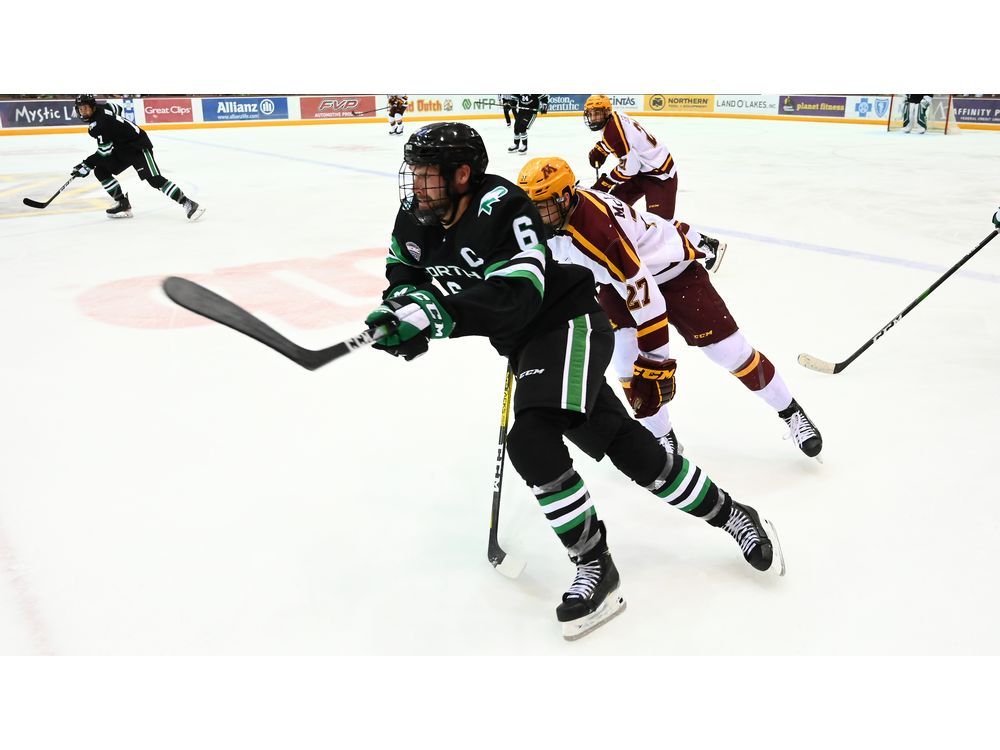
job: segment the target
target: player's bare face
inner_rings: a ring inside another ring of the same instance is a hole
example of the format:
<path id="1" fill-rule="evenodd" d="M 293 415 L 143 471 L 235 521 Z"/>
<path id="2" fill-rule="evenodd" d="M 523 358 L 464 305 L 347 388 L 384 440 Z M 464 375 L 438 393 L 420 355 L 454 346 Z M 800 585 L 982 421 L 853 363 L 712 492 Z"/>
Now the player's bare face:
<path id="1" fill-rule="evenodd" d="M 79 108 L 80 117 L 87 118 L 91 117 L 94 113 L 94 106 L 87 104 L 80 104 Z"/>

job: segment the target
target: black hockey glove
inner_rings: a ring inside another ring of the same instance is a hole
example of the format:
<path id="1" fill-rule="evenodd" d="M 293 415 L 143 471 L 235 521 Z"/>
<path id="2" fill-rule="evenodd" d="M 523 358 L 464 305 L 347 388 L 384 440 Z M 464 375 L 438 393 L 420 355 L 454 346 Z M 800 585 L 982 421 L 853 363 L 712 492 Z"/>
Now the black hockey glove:
<path id="1" fill-rule="evenodd" d="M 994 215 L 992 220 L 996 228 L 1000 231 L 1000 208 Z"/>
<path id="2" fill-rule="evenodd" d="M 90 173 L 92 168 L 84 162 L 81 162 L 72 169 L 71 176 L 79 178 L 86 177 Z"/>

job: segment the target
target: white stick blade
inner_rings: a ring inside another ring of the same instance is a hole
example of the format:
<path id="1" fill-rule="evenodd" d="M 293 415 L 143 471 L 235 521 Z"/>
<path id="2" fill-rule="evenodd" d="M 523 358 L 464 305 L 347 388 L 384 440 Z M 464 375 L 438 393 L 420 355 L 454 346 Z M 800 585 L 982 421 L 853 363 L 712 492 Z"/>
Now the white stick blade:
<path id="1" fill-rule="evenodd" d="M 835 364 L 819 359 L 807 354 L 803 353 L 798 356 L 797 362 L 802 366 L 812 370 L 828 374 L 834 374 L 835 370 Z"/>
<path id="2" fill-rule="evenodd" d="M 518 578 L 526 566 L 525 561 L 507 554 L 502 562 L 496 565 L 495 569 L 503 575 L 511 579 Z"/>

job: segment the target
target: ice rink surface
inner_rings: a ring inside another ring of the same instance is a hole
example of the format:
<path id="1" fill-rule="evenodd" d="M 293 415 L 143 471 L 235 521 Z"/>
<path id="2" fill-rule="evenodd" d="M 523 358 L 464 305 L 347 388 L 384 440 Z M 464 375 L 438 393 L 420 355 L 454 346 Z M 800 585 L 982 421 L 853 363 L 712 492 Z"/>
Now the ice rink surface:
<path id="1" fill-rule="evenodd" d="M 798 453 L 772 410 L 674 334 L 679 389 L 671 412 L 686 453 L 739 501 L 755 506 L 777 525 L 789 570 L 785 579 L 769 579 L 747 566 L 730 537 L 657 501 L 614 470 L 571 449 L 607 528 L 629 609 L 577 643 L 563 642 L 553 612 L 574 571 L 525 484 L 506 466 L 500 542 L 528 564 L 519 581 L 499 577 L 485 557 L 504 363 L 482 338 L 434 342 L 429 354 L 411 363 L 363 350 L 310 374 L 255 341 L 177 309 L 159 290 L 163 276 L 184 275 L 228 295 L 301 344 L 319 349 L 356 333 L 382 290 L 383 260 L 398 203 L 396 179 L 403 143 L 382 124 L 151 131 L 161 171 L 208 210 L 197 224 L 130 171 L 121 176 L 136 217 L 112 222 L 103 215 L 110 202 L 93 177 L 77 181 L 44 212 L 24 207 L 22 197 L 46 200 L 94 145 L 85 134 L 0 137 L 0 323 L 3 332 L 0 500 L 0 654 L 997 654 L 1000 498 L 994 434 L 1000 419 L 999 239 L 987 247 L 840 376 L 817 374 L 795 364 L 800 351 L 834 361 L 847 357 L 989 233 L 1000 195 L 1000 134 L 972 132 L 954 136 L 886 134 L 881 127 L 702 119 L 639 118 L 673 152 L 680 172 L 677 217 L 730 243 L 715 283 L 751 344 L 769 356 L 824 435 L 823 466 Z M 591 184 L 586 156 L 595 139 L 578 117 L 541 117 L 530 132 L 530 156 L 561 154 Z M 501 120 L 475 121 L 491 153 L 490 170 L 513 180 L 526 156 L 506 154 L 511 135 Z"/>

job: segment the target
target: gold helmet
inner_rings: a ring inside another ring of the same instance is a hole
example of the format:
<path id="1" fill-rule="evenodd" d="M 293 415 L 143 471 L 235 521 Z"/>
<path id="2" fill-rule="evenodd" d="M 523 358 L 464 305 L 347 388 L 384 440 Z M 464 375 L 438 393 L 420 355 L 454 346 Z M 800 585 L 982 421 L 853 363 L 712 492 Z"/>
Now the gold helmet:
<path id="1" fill-rule="evenodd" d="M 606 123 L 611 116 L 612 110 L 612 104 L 610 99 L 607 95 L 599 94 L 595 94 L 588 97 L 584 106 L 584 118 L 586 123 L 590 130 L 595 131 L 603 129 Z"/>
<path id="2" fill-rule="evenodd" d="M 569 164 L 563 159 L 556 157 L 537 157 L 528 161 L 520 171 L 517 182 L 518 186 L 526 192 L 537 208 L 545 225 L 555 230 L 563 225 L 572 201 L 576 193 L 577 180 Z"/>

